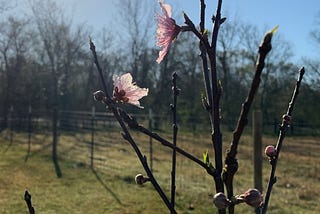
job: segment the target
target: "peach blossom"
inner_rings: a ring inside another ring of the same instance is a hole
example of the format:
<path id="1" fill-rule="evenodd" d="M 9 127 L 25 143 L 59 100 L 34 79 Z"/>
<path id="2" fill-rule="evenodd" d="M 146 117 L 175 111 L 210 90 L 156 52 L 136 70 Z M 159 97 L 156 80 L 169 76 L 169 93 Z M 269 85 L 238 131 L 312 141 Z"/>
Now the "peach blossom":
<path id="1" fill-rule="evenodd" d="M 132 82 L 132 77 L 130 73 L 126 73 L 121 76 L 115 75 L 113 75 L 114 89 L 113 94 L 113 98 L 116 102 L 123 103 L 128 103 L 136 106 L 140 108 L 143 108 L 140 104 L 139 100 L 143 97 L 148 95 L 148 89 L 146 88 L 141 88 L 137 86 L 135 82 Z"/>
<path id="2" fill-rule="evenodd" d="M 164 5 L 163 0 L 159 0 L 159 3 L 162 9 L 163 15 L 159 14 L 157 14 L 157 20 L 158 24 L 157 31 L 157 41 L 156 45 L 162 48 L 156 61 L 159 63 L 162 61 L 168 52 L 172 42 L 177 36 L 181 30 L 180 26 L 176 25 L 175 20 L 171 18 L 172 13 L 170 4 L 165 4 Z"/>

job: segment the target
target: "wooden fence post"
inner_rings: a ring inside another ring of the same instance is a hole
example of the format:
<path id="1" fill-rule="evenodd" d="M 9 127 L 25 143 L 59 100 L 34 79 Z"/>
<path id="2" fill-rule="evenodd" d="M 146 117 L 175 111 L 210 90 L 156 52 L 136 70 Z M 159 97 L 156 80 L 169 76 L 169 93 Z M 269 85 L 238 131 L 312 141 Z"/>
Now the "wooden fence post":
<path id="1" fill-rule="evenodd" d="M 91 122 L 91 148 L 90 163 L 91 169 L 93 169 L 94 165 L 94 133 L 95 129 L 94 131 L 95 114 L 95 106 L 92 106 Z"/>
<path id="2" fill-rule="evenodd" d="M 29 155 L 31 151 L 31 140 L 32 124 L 32 109 L 31 105 L 29 105 L 28 110 L 28 144 L 27 153 L 25 159 L 25 163 L 28 159 Z"/>
<path id="3" fill-rule="evenodd" d="M 12 124 L 13 126 L 13 113 L 14 109 L 13 106 L 11 106 L 9 112 L 9 118 L 8 123 L 9 121 L 9 127 L 8 125 L 9 129 L 9 136 L 10 144 L 8 145 L 12 145 L 13 141 L 13 129 Z"/>
<path id="4" fill-rule="evenodd" d="M 260 191 L 261 193 L 262 191 L 262 115 L 261 111 L 257 110 L 256 109 L 253 113 L 253 131 L 254 151 L 254 187 Z"/>

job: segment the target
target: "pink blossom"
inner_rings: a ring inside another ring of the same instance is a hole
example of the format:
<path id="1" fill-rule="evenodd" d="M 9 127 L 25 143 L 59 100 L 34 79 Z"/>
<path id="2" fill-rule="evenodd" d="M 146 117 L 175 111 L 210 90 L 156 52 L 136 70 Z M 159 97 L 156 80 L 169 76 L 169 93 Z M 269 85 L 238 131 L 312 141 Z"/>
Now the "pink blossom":
<path id="1" fill-rule="evenodd" d="M 177 36 L 181 30 L 180 26 L 176 25 L 175 20 L 171 18 L 172 13 L 170 4 L 165 4 L 164 5 L 163 0 L 159 0 L 159 3 L 162 9 L 163 15 L 159 14 L 157 14 L 157 20 L 158 24 L 157 33 L 157 41 L 156 45 L 162 48 L 163 49 L 159 52 L 159 56 L 156 62 L 160 63 L 168 52 L 171 44 L 172 42 Z"/>
<path id="2" fill-rule="evenodd" d="M 146 88 L 141 88 L 137 86 L 135 82 L 132 82 L 132 77 L 130 73 L 126 73 L 121 76 L 115 75 L 113 75 L 114 89 L 113 94 L 113 98 L 116 102 L 123 103 L 128 103 L 136 106 L 140 108 L 143 108 L 140 104 L 139 100 L 143 97 L 148 95 L 148 89 Z"/>

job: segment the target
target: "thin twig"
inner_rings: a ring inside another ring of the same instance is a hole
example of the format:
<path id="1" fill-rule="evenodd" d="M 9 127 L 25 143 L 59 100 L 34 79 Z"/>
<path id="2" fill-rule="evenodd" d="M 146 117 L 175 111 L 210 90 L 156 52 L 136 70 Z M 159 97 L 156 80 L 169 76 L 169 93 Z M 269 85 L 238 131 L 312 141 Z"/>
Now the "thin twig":
<path id="1" fill-rule="evenodd" d="M 171 108 L 173 116 L 173 144 L 176 148 L 177 138 L 178 129 L 177 120 L 177 97 L 179 93 L 179 89 L 177 87 L 177 75 L 175 71 L 172 76 L 172 80 L 173 86 L 172 88 L 173 92 L 173 103 L 171 106 Z M 176 149 L 174 148 L 172 152 L 172 162 L 171 181 L 171 202 L 173 209 L 175 205 L 175 193 L 176 187 L 175 183 L 176 177 Z"/>
<path id="2" fill-rule="evenodd" d="M 205 86 L 206 92 L 206 100 L 203 100 L 204 103 L 207 111 L 211 112 L 212 110 L 212 94 L 210 81 L 209 76 L 209 72 L 207 59 L 207 55 L 205 43 L 201 40 L 199 42 L 200 56 L 202 61 L 203 73 Z M 205 26 L 205 10 L 206 6 L 204 0 L 200 0 L 200 31 L 202 35 L 202 37 L 207 37 L 204 26 Z M 209 49 L 209 43 L 208 45 L 207 43 L 208 47 L 207 49 Z M 207 103 L 207 101 L 208 99 L 209 103 Z"/>
<path id="3" fill-rule="evenodd" d="M 208 174 L 212 176 L 217 176 L 216 173 L 215 169 L 213 167 L 209 167 L 203 162 L 181 148 L 172 144 L 172 143 L 166 140 L 157 134 L 151 131 L 137 123 L 137 121 L 126 113 L 126 112 L 121 109 L 120 114 L 121 116 L 128 125 L 131 128 L 145 134 L 150 137 L 156 140 L 156 142 L 159 142 L 164 146 L 174 149 L 180 154 L 187 158 L 196 163 L 207 171 Z"/>
<path id="4" fill-rule="evenodd" d="M 106 96 L 108 101 L 112 100 L 109 94 L 108 93 L 107 87 L 105 82 L 103 72 L 98 60 L 98 58 L 96 52 L 95 46 L 90 37 L 90 43 L 89 41 L 90 47 L 90 49 L 93 55 L 94 62 L 96 66 L 100 76 L 100 79 L 102 83 L 103 88 L 105 95 Z"/>
<path id="5" fill-rule="evenodd" d="M 206 6 L 204 0 L 200 0 L 200 32 L 203 34 L 205 30 L 205 10 Z"/>
<path id="6" fill-rule="evenodd" d="M 185 31 L 190 31 L 192 32 L 198 37 L 199 41 L 200 56 L 202 60 L 203 71 L 205 87 L 206 91 L 206 98 L 207 100 L 203 100 L 204 103 L 207 111 L 211 112 L 212 110 L 212 93 L 210 80 L 209 76 L 209 72 L 207 58 L 207 53 L 211 51 L 211 49 L 210 45 L 208 41 L 208 36 L 206 32 L 205 33 L 204 25 L 205 5 L 203 0 L 201 0 L 200 9 L 201 18 L 199 19 L 201 20 L 200 25 L 200 32 L 197 30 L 194 24 L 187 15 L 188 14 L 184 13 L 185 23 L 188 26 L 184 26 L 181 28 Z M 208 99 L 209 103 L 207 103 Z"/>
<path id="7" fill-rule="evenodd" d="M 26 202 L 29 212 L 29 214 L 35 214 L 35 211 L 33 206 L 32 205 L 31 196 L 27 190 L 26 190 L 24 195 L 24 199 Z"/>
<path id="8" fill-rule="evenodd" d="M 280 127 L 280 131 L 277 143 L 276 150 L 276 154 L 275 156 L 271 158 L 270 163 L 272 168 L 271 169 L 268 185 L 266 193 L 264 202 L 262 208 L 261 213 L 264 214 L 266 213 L 270 196 L 272 189 L 273 186 L 276 181 L 275 173 L 279 155 L 286 133 L 291 121 L 290 122 L 291 119 L 293 108 L 296 102 L 297 96 L 298 96 L 301 83 L 303 76 L 305 72 L 304 67 L 302 67 L 299 72 L 299 77 L 296 83 L 296 85 L 290 102 L 287 111 L 285 115 L 284 116 L 283 114 L 282 123 Z"/>
<path id="9" fill-rule="evenodd" d="M 98 61 L 97 56 L 95 49 L 95 45 L 90 38 L 90 49 L 93 55 L 95 63 L 101 79 L 104 91 L 106 96 L 104 100 L 105 103 L 108 107 L 113 113 L 115 117 L 123 131 L 122 135 L 124 139 L 128 141 L 134 150 L 140 161 L 147 174 L 150 179 L 151 182 L 163 201 L 171 212 L 172 213 L 176 213 L 175 209 L 172 207 L 170 202 L 158 183 L 154 177 L 147 163 L 146 157 L 142 155 L 142 154 L 139 148 L 133 139 L 125 124 L 120 116 L 119 110 L 120 109 L 116 107 L 114 102 L 111 98 L 107 93 L 107 87 L 105 82 L 104 79 L 103 73 Z"/>
<path id="10" fill-rule="evenodd" d="M 197 30 L 197 29 L 194 24 L 187 15 L 186 13 L 182 14 L 184 15 L 185 23 L 188 26 L 182 26 L 182 30 L 185 31 L 189 31 L 193 32 L 195 36 L 197 36 L 200 41 L 204 44 L 208 52 L 210 50 L 210 46 L 207 36 L 205 36 Z"/>
<path id="11" fill-rule="evenodd" d="M 272 47 L 271 44 L 272 32 L 267 32 L 262 42 L 259 47 L 259 52 L 257 60 L 255 75 L 252 81 L 250 90 L 248 95 L 245 101 L 242 106 L 242 108 L 235 131 L 233 133 L 233 139 L 227 152 L 225 162 L 225 169 L 223 177 L 227 191 L 228 198 L 231 198 L 233 195 L 233 178 L 238 169 L 238 162 L 236 158 L 237 150 L 240 139 L 244 129 L 248 122 L 248 115 L 256 93 L 258 89 L 261 80 L 260 78 L 265 64 L 265 60 L 266 56 L 270 51 Z M 234 213 L 233 209 L 235 208 L 232 204 L 229 208 L 229 214 Z"/>

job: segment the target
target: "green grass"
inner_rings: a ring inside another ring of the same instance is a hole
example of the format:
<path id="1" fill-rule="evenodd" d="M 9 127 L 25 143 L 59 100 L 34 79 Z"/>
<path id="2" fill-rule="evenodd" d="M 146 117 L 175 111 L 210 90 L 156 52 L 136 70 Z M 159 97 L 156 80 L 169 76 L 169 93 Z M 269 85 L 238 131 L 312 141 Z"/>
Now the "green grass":
<path id="1" fill-rule="evenodd" d="M 28 213 L 23 197 L 26 188 L 31 193 L 33 204 L 37 213 L 113 213 L 117 214 L 130 213 L 134 214 L 139 213 L 168 213 L 167 209 L 149 182 L 141 187 L 134 183 L 135 174 L 144 173 L 132 149 L 120 136 L 118 132 L 96 134 L 95 140 L 104 146 L 95 146 L 95 157 L 99 159 L 94 162 L 95 170 L 90 170 L 90 147 L 82 142 L 89 142 L 91 138 L 89 133 L 65 134 L 60 135 L 58 148 L 59 160 L 63 175 L 60 179 L 56 177 L 51 157 L 50 135 L 32 135 L 31 153 L 25 162 L 27 147 L 27 135 L 23 133 L 14 134 L 12 146 L 3 131 L 0 137 L 0 213 Z M 291 213 L 316 214 L 320 208 L 319 202 L 320 192 L 320 173 L 319 138 L 306 137 L 290 138 L 285 139 L 276 174 L 278 179 L 274 187 L 270 200 L 269 213 Z M 178 213 L 190 214 L 203 213 L 218 213 L 212 204 L 212 197 L 215 189 L 213 179 L 202 169 L 190 161 L 178 155 L 177 160 L 177 183 L 176 206 Z M 238 155 L 239 163 L 239 170 L 235 177 L 235 194 L 241 194 L 253 185 L 252 141 L 250 136 L 243 136 Z M 171 157 L 171 149 L 164 148 L 153 140 L 154 159 L 153 164 L 154 174 L 167 195 L 170 195 L 170 177 L 171 165 L 169 161 Z M 210 136 L 201 135 L 184 134 L 179 137 L 178 144 L 186 150 L 201 158 L 204 151 L 211 148 Z M 149 157 L 149 138 L 135 132 L 134 136 L 144 153 Z M 264 186 L 266 186 L 270 168 L 268 160 L 264 158 L 263 167 L 263 176 Z M 236 206 L 236 213 L 253 213 L 253 209 L 244 204 Z M 277 138 L 267 137 L 263 139 L 264 144 L 275 144 Z M 225 135 L 224 139 L 225 145 L 229 144 L 231 135 Z M 211 151 L 210 158 L 214 159 Z M 170 135 L 165 136 L 170 139 Z"/>

